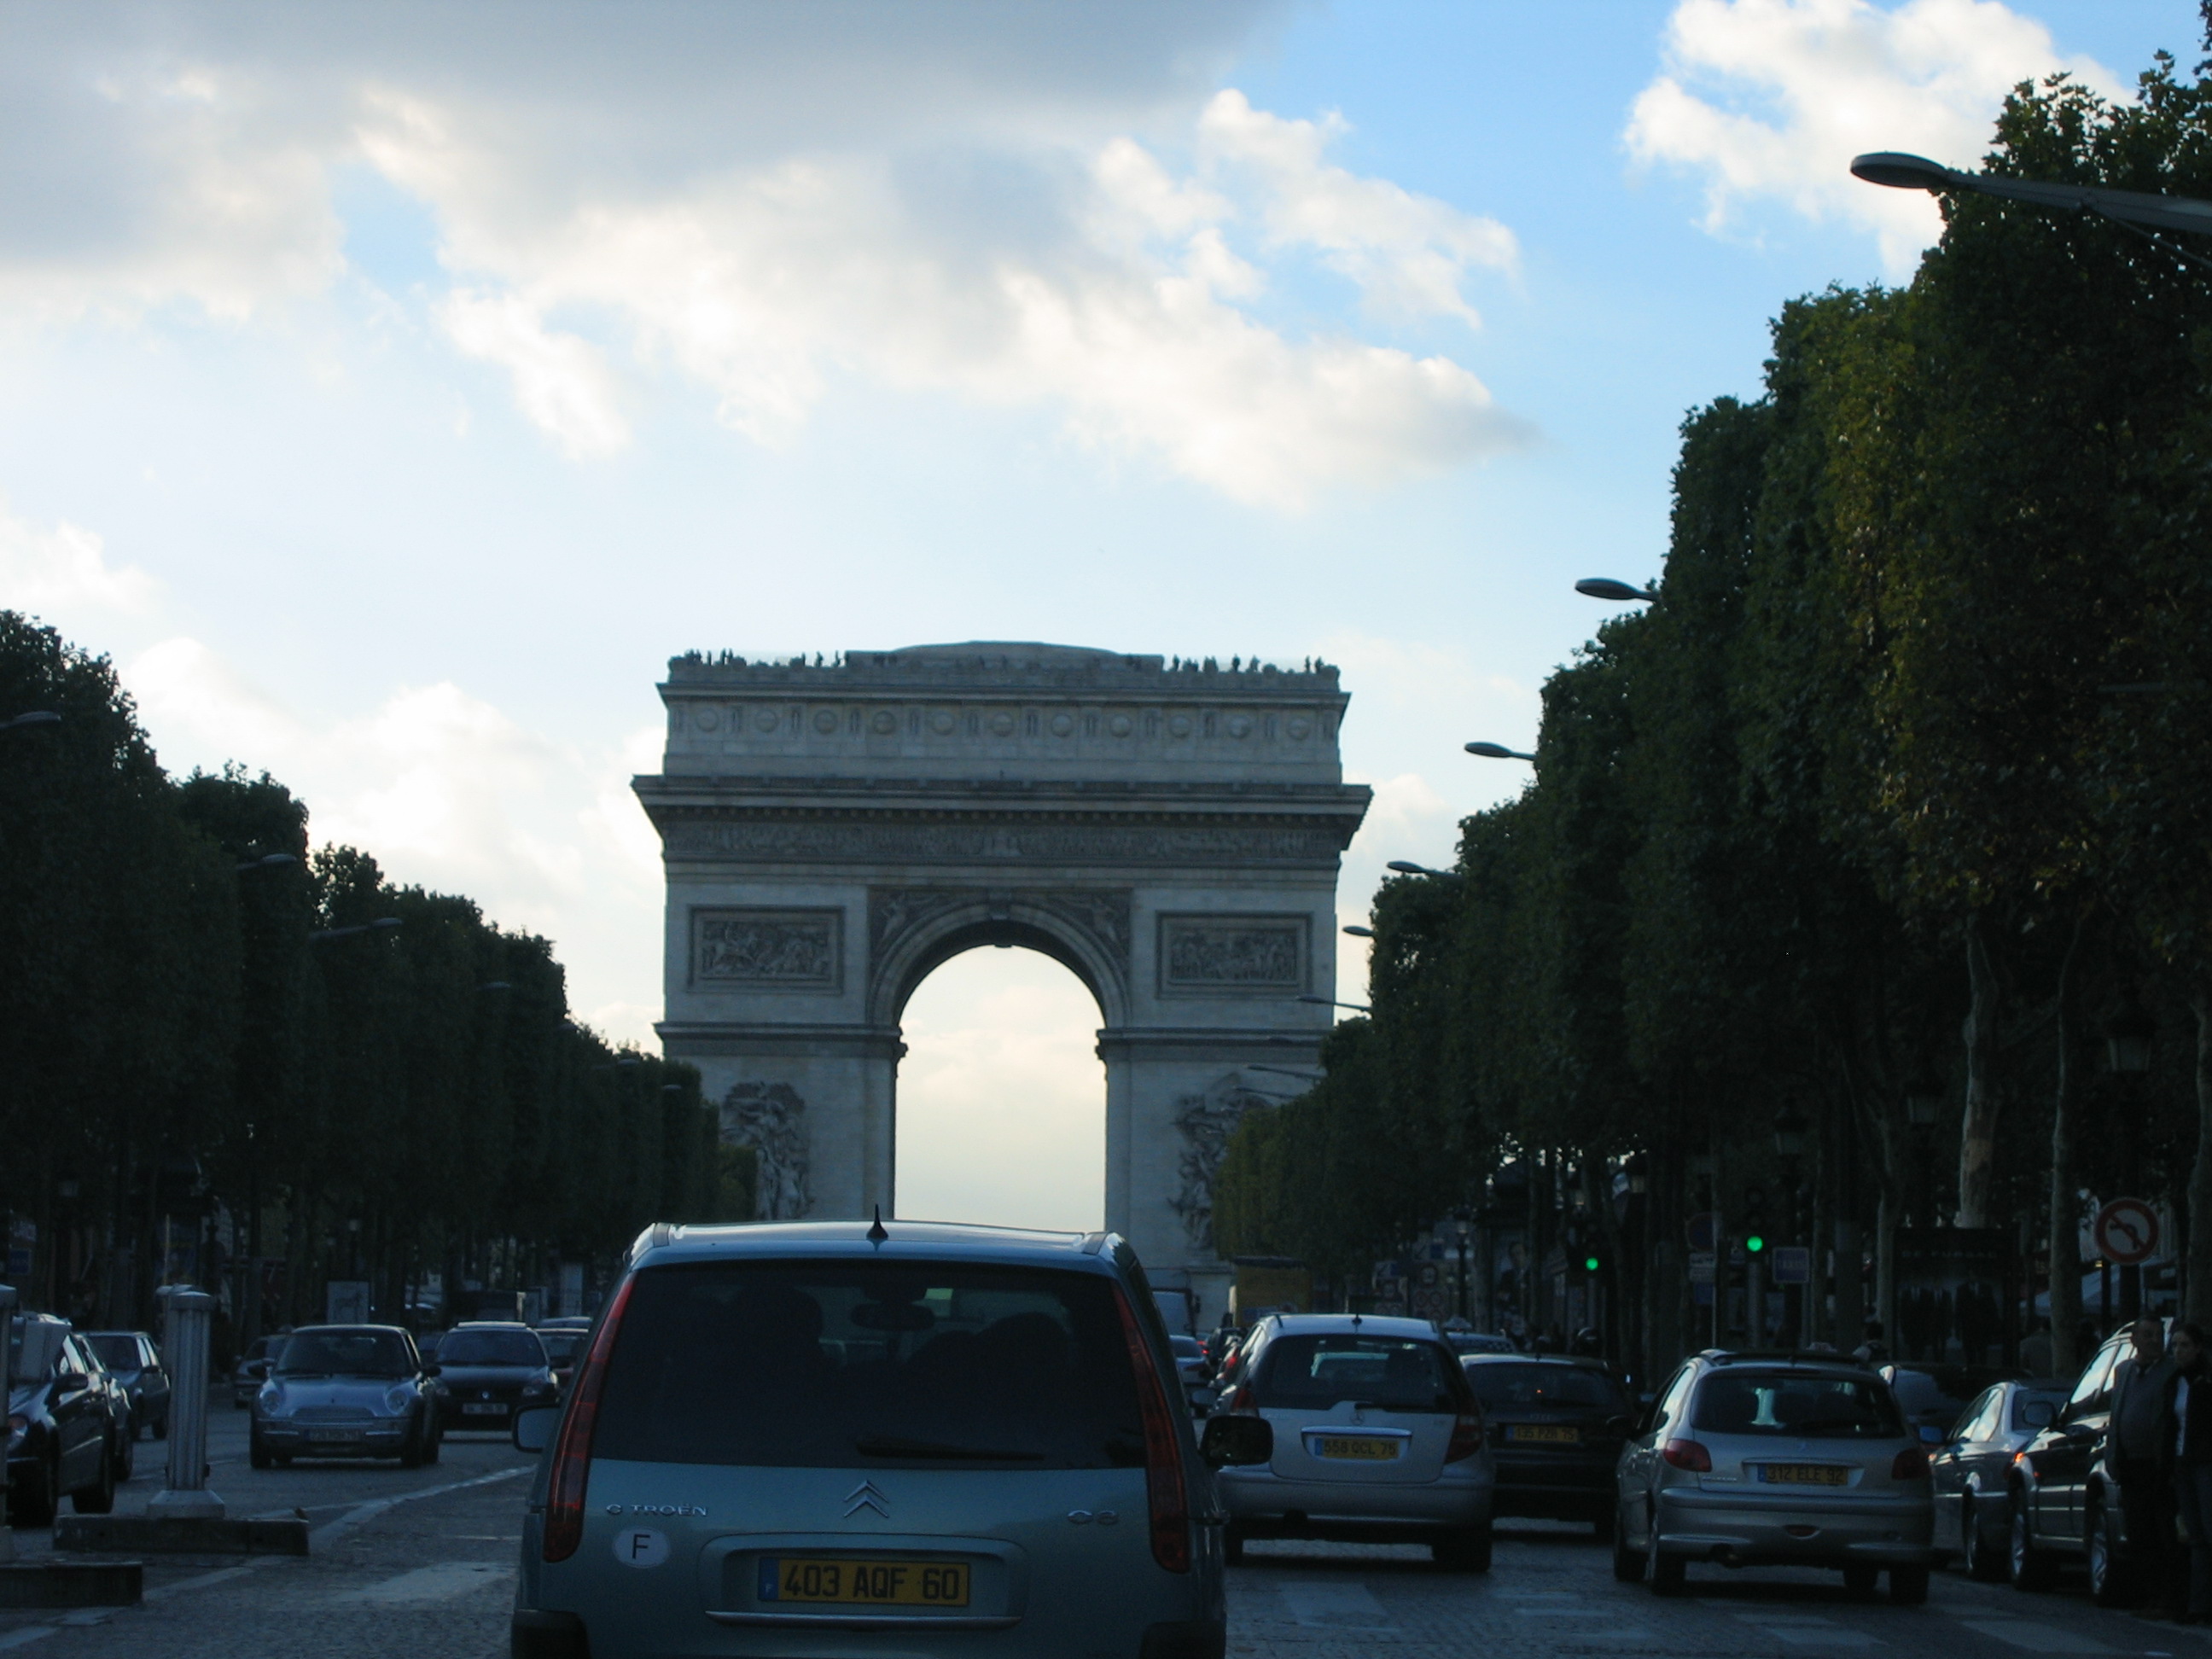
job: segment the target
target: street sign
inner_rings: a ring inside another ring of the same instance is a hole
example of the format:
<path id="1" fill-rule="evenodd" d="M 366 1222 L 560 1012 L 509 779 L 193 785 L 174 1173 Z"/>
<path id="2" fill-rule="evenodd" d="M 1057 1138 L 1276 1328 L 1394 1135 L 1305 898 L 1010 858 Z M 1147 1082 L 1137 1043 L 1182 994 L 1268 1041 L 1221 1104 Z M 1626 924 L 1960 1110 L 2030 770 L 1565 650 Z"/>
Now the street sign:
<path id="1" fill-rule="evenodd" d="M 2157 1254 L 2161 1228 L 2152 1206 L 2139 1199 L 2124 1197 L 2112 1200 L 2100 1210 L 2094 1225 L 2094 1235 L 2099 1252 L 2109 1261 L 2123 1266 L 2137 1264 Z"/>
<path id="2" fill-rule="evenodd" d="M 1714 1212 L 1704 1212 L 1692 1216 L 1687 1223 L 1688 1247 L 1693 1252 L 1711 1252 L 1717 1248 L 1716 1238 L 1720 1219 Z"/>
<path id="3" fill-rule="evenodd" d="M 1808 1247 L 1776 1247 L 1769 1252 L 1771 1281 L 1775 1285 L 1807 1285 L 1810 1282 L 1811 1253 Z"/>
<path id="4" fill-rule="evenodd" d="M 1716 1275 L 1716 1254 L 1711 1250 L 1692 1250 L 1688 1256 L 1688 1273 L 1692 1284 L 1709 1285 L 1714 1282 Z"/>

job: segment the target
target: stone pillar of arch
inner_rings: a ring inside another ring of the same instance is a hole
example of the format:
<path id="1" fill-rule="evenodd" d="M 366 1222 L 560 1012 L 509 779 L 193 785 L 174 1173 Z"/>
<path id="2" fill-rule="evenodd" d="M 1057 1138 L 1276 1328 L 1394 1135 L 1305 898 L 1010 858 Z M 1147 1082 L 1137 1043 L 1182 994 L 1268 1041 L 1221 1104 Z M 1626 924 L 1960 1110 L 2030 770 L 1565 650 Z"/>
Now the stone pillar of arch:
<path id="1" fill-rule="evenodd" d="M 669 719 L 664 770 L 634 785 L 662 839 L 667 881 L 665 1052 L 698 1066 L 730 1140 L 757 1148 L 764 1215 L 896 1218 L 895 1094 L 904 1004 L 934 967 L 977 945 L 1028 945 L 1067 965 L 1097 1001 L 1107 1078 L 1105 1224 L 1131 1238 L 1158 1286 L 1188 1290 L 1201 1325 L 1221 1314 L 1229 1274 L 1212 1247 L 1212 1184 L 1226 1139 L 1243 1109 L 1297 1085 L 1259 1066 L 1310 1067 L 1331 1014 L 1301 996 L 1334 997 L 1334 891 L 1340 854 L 1362 820 L 1370 792 L 1342 783 L 1336 733 L 1347 701 L 1333 668 L 1172 666 L 1163 658 L 1054 646 L 977 642 L 846 654 L 833 664 L 678 657 L 660 690 Z"/>

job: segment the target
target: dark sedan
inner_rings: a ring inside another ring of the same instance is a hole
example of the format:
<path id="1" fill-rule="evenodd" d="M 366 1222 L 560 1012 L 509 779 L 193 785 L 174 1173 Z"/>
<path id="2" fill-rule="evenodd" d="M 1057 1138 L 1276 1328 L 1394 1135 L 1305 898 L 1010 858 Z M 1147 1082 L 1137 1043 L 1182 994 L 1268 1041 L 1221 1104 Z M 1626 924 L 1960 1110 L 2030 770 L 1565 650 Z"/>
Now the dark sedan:
<path id="1" fill-rule="evenodd" d="M 1614 1471 L 1627 1434 L 1634 1424 L 1632 1407 L 1618 1379 L 1595 1362 L 1565 1357 L 1475 1354 L 1462 1358 L 1461 1364 L 1481 1406 L 1492 1446 L 1497 1474 L 1493 1514 L 1590 1521 L 1601 1537 L 1610 1536 L 1615 1511 Z"/>
<path id="2" fill-rule="evenodd" d="M 559 1391 L 544 1345 L 536 1332 L 520 1322 L 481 1322 L 459 1324 L 443 1336 L 438 1346 L 440 1382 L 438 1405 L 442 1425 L 448 1429 L 481 1429 L 507 1432 L 516 1411 L 526 1406 L 553 1403 Z"/>
<path id="3" fill-rule="evenodd" d="M 33 1312 L 11 1320 L 9 1334 L 8 1522 L 14 1526 L 50 1525 L 64 1492 L 78 1513 L 106 1514 L 113 1508 L 116 1486 L 130 1474 L 129 1407 L 125 1393 L 64 1320 Z"/>
<path id="4" fill-rule="evenodd" d="M 1929 1460 L 1934 1495 L 1934 1547 L 1954 1553 L 1975 1579 L 1993 1580 L 2004 1577 L 2014 1456 L 2054 1420 L 2068 1397 L 2064 1382 L 2048 1379 L 2039 1381 L 2007 1380 L 1990 1386 L 1968 1406 Z"/>
<path id="5" fill-rule="evenodd" d="M 152 1337 L 143 1332 L 110 1331 L 87 1333 L 82 1339 L 127 1394 L 131 1413 L 131 1435 L 133 1439 L 148 1431 L 156 1438 L 165 1438 L 168 1431 L 171 1382 Z"/>

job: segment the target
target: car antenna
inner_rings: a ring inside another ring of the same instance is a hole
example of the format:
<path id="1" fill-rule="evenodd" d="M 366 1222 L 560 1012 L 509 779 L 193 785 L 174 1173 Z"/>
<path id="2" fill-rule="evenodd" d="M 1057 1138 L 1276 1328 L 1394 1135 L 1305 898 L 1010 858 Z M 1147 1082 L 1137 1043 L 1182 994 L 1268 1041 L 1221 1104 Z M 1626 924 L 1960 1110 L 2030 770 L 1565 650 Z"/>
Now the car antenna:
<path id="1" fill-rule="evenodd" d="M 874 1218 L 865 1237 L 873 1244 L 879 1245 L 887 1240 L 889 1236 L 883 1224 L 880 1207 L 878 1204 L 874 1206 Z"/>

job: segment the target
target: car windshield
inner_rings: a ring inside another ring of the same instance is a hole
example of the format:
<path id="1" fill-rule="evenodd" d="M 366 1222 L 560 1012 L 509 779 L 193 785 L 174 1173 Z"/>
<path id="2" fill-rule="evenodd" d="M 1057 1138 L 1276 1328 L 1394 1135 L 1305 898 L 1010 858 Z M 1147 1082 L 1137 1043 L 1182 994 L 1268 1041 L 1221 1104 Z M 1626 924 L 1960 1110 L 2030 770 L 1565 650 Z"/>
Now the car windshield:
<path id="1" fill-rule="evenodd" d="M 1326 1410 L 1345 1401 L 1357 1401 L 1380 1409 L 1423 1413 L 1457 1411 L 1459 1401 L 1449 1381 L 1448 1369 L 1457 1370 L 1437 1343 L 1425 1340 L 1347 1333 L 1283 1336 L 1270 1346 L 1253 1387 L 1255 1404 L 1263 1409 Z"/>
<path id="2" fill-rule="evenodd" d="M 438 1346 L 438 1361 L 441 1366 L 485 1365 L 542 1367 L 548 1364 L 544 1346 L 535 1332 L 525 1330 L 459 1330 L 448 1333 Z"/>
<path id="3" fill-rule="evenodd" d="M 105 1368 L 112 1371 L 133 1371 L 141 1369 L 142 1363 L 136 1339 L 129 1334 L 87 1335 L 84 1340 Z"/>
<path id="4" fill-rule="evenodd" d="M 1464 1370 L 1477 1397 L 1486 1408 L 1551 1410 L 1599 1407 L 1626 1414 L 1627 1405 L 1613 1379 L 1602 1371 L 1572 1365 L 1518 1362 L 1468 1364 Z"/>
<path id="5" fill-rule="evenodd" d="M 1902 1437 L 1905 1429 L 1887 1389 L 1874 1378 L 1824 1376 L 1792 1373 L 1718 1371 L 1708 1376 L 1698 1391 L 1692 1418 L 1696 1431 L 1727 1435 L 1875 1438 Z"/>
<path id="6" fill-rule="evenodd" d="M 1994 1382 L 2021 1375 L 1996 1368 L 1959 1365 L 1912 1366 L 1899 1365 L 1888 1373 L 1891 1389 L 1900 1408 L 1917 1418 L 1948 1422 L 1956 1419 L 1967 1405 Z"/>
<path id="7" fill-rule="evenodd" d="M 636 1274 L 608 1363 L 594 1436 L 594 1456 L 648 1462 L 811 1468 L 998 1464 L 1037 1469 L 1141 1467 L 1146 1446 L 1125 1321 L 1111 1280 L 1093 1273 L 975 1264 L 788 1261 L 672 1265 Z"/>
<path id="8" fill-rule="evenodd" d="M 404 1338 L 396 1331 L 362 1330 L 311 1330 L 295 1334 L 287 1340 L 275 1370 L 278 1376 L 337 1376 L 395 1377 L 412 1375 L 413 1368 Z"/>

